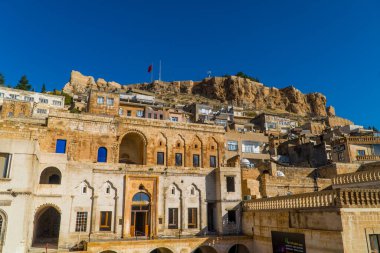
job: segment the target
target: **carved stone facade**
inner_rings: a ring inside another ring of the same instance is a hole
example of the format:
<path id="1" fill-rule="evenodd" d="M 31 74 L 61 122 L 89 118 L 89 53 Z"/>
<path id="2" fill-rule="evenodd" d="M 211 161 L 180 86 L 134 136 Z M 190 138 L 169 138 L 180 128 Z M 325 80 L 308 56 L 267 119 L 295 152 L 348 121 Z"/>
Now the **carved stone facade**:
<path id="1" fill-rule="evenodd" d="M 0 152 L 7 165 L 0 181 L 0 212 L 5 214 L 7 227 L 2 234 L 1 246 L 4 252 L 28 252 L 47 245 L 62 250 L 74 249 L 82 241 L 89 242 L 87 252 L 99 252 L 107 250 L 126 252 L 117 246 L 119 241 L 134 238 L 134 242 L 128 243 L 138 252 L 145 253 L 161 247 L 170 248 L 164 238 L 176 238 L 177 247 L 167 252 L 189 253 L 200 247 L 211 247 L 212 252 L 227 252 L 238 247 L 238 252 L 249 252 L 251 241 L 246 237 L 239 237 L 239 246 L 234 246 L 237 242 L 228 238 L 241 232 L 241 175 L 239 167 L 222 167 L 220 159 L 224 154 L 224 131 L 222 127 L 145 119 L 63 113 L 51 113 L 46 122 L 0 120 Z M 198 242 L 191 244 L 186 243 L 192 238 Z M 139 248 L 142 239 L 146 246 Z M 107 243 L 95 244 L 99 240 Z"/>

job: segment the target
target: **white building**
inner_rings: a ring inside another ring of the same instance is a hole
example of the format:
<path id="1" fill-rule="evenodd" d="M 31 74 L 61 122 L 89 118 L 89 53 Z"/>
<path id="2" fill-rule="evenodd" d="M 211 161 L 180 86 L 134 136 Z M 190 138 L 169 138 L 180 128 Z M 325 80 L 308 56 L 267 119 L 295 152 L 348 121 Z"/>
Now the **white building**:
<path id="1" fill-rule="evenodd" d="M 50 95 L 52 94 L 34 92 L 15 89 L 4 87 L 0 87 L 0 107 L 3 105 L 4 101 L 19 101 L 26 102 L 30 103 L 32 110 L 32 117 L 47 117 L 51 109 L 64 109 L 65 96 Z M 12 112 L 8 112 L 7 117 L 13 117 Z"/>

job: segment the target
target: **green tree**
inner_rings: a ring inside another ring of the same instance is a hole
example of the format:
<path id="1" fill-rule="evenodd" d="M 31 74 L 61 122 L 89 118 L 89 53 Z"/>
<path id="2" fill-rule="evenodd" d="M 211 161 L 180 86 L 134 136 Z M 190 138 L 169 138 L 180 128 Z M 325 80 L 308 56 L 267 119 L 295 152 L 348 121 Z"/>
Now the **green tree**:
<path id="1" fill-rule="evenodd" d="M 31 84 L 29 84 L 29 82 L 26 76 L 27 75 L 23 75 L 19 81 L 19 82 L 15 87 L 15 89 L 25 90 L 30 91 L 32 88 Z"/>
<path id="2" fill-rule="evenodd" d="M 5 79 L 4 75 L 0 73 L 0 86 L 4 86 L 5 84 Z"/>
<path id="3" fill-rule="evenodd" d="M 237 73 L 236 76 L 248 79 L 256 82 L 260 82 L 258 78 L 254 77 L 248 75 L 243 72 L 241 72 L 241 71 Z"/>
<path id="4" fill-rule="evenodd" d="M 46 93 L 46 87 L 45 83 L 42 84 L 41 93 Z"/>

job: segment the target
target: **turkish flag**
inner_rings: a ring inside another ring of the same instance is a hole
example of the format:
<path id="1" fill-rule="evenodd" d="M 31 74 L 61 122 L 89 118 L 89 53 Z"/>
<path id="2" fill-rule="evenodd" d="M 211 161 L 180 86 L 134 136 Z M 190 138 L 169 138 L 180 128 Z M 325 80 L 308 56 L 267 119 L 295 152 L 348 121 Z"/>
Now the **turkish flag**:
<path id="1" fill-rule="evenodd" d="M 150 65 L 148 68 L 148 73 L 150 73 L 152 71 L 153 67 L 153 65 Z"/>

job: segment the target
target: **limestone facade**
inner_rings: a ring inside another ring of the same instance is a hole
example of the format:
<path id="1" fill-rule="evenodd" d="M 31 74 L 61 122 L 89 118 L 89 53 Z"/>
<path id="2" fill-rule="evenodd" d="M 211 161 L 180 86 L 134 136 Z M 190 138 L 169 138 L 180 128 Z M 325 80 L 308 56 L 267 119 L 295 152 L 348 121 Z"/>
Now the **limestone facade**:
<path id="1" fill-rule="evenodd" d="M 223 167 L 221 161 L 224 154 L 225 139 L 223 127 L 144 119 L 55 112 L 50 114 L 47 120 L 43 122 L 0 119 L 0 162 L 3 172 L 0 184 L 1 247 L 3 252 L 32 252 L 46 246 L 65 252 L 82 241 L 88 242 L 107 241 L 102 247 L 89 243 L 87 252 L 99 252 L 107 250 L 127 252 L 116 246 L 118 241 L 134 238 L 136 245 L 142 240 L 151 239 L 144 248 L 136 248 L 136 252 L 148 252 L 164 244 L 164 238 L 178 238 L 178 247 L 172 252 L 190 253 L 203 244 L 187 244 L 187 238 L 211 238 L 200 242 L 210 246 L 217 252 L 228 252 L 237 243 L 228 236 L 241 234 L 241 175 L 239 167 Z M 249 252 L 251 241 L 243 236 L 238 252 Z M 247 251 L 240 251 L 244 246 Z"/>

